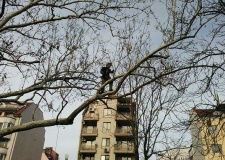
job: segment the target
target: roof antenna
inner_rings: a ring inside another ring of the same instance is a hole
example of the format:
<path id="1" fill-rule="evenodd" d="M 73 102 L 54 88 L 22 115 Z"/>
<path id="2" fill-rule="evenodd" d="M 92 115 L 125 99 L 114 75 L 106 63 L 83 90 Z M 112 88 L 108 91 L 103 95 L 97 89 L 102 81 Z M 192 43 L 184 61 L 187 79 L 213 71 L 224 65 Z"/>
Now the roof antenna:
<path id="1" fill-rule="evenodd" d="M 220 105 L 222 103 L 220 97 L 218 93 L 215 94 L 215 99 L 214 99 L 217 103 L 217 105 Z"/>

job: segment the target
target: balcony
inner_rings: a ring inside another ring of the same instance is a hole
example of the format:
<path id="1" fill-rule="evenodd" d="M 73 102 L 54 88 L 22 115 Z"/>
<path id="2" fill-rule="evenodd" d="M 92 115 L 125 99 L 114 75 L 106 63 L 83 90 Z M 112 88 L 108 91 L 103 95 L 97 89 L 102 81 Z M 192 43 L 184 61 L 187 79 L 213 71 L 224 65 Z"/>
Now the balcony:
<path id="1" fill-rule="evenodd" d="M 83 155 L 82 154 L 78 160 L 94 160 L 94 155 L 92 155 L 86 154 L 88 155 L 84 154 Z"/>
<path id="2" fill-rule="evenodd" d="M 83 137 L 88 136 L 88 137 L 93 136 L 91 137 L 95 136 L 98 136 L 98 129 L 95 127 L 90 129 L 86 127 L 82 129 L 82 135 Z"/>
<path id="3" fill-rule="evenodd" d="M 117 154 L 134 154 L 134 146 L 128 145 L 121 145 L 115 144 L 114 147 L 114 153 Z"/>
<path id="4" fill-rule="evenodd" d="M 132 119 L 132 117 L 130 113 L 128 112 L 120 112 L 122 113 L 117 113 L 116 116 L 116 120 L 119 121 L 131 121 Z"/>
<path id="5" fill-rule="evenodd" d="M 118 102 L 117 104 L 117 108 L 130 108 L 132 105 L 132 103 L 122 103 Z"/>
<path id="6" fill-rule="evenodd" d="M 0 105 L 0 111 L 2 112 L 6 112 L 11 113 L 17 111 L 21 108 L 21 106 L 14 104 L 16 105 Z"/>
<path id="7" fill-rule="evenodd" d="M 4 135 L 3 139 L 10 139 L 12 135 L 13 134 L 10 134 L 5 136 Z"/>
<path id="8" fill-rule="evenodd" d="M 99 114 L 97 113 L 86 113 L 83 118 L 83 120 L 87 121 L 90 120 L 98 121 L 99 119 Z"/>
<path id="9" fill-rule="evenodd" d="M 15 124 L 15 119 L 11 117 L 0 117 L 0 123 L 10 123 Z"/>
<path id="10" fill-rule="evenodd" d="M 132 105 L 132 99 L 130 98 L 123 98 L 119 99 L 117 104 L 117 108 L 130 108 Z"/>
<path id="11" fill-rule="evenodd" d="M 91 154 L 95 154 L 96 152 L 97 145 L 90 145 L 82 144 L 80 148 L 80 153 L 86 153 Z"/>
<path id="12" fill-rule="evenodd" d="M 0 154 L 7 154 L 7 148 L 0 147 Z"/>
<path id="13" fill-rule="evenodd" d="M 134 134 L 132 134 L 132 130 L 130 129 L 118 128 L 117 127 L 114 135 L 117 137 L 130 137 Z"/>
<path id="14" fill-rule="evenodd" d="M 128 156 L 122 155 L 124 156 L 119 155 L 121 156 L 116 156 L 116 160 L 125 160 L 123 159 L 128 160 L 135 160 L 135 157 L 133 156 Z"/>

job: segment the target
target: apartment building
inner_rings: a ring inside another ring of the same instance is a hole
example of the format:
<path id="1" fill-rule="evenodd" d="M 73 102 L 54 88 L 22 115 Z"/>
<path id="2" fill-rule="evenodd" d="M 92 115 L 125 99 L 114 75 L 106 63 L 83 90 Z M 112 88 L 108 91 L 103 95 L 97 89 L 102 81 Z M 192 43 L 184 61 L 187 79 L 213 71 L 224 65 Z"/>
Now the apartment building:
<path id="1" fill-rule="evenodd" d="M 190 147 L 187 147 L 183 146 L 185 147 L 174 148 L 170 149 L 159 155 L 161 157 L 159 158 L 157 159 L 159 160 L 190 160 L 189 151 L 190 151 Z"/>
<path id="2" fill-rule="evenodd" d="M 131 98 L 122 98 L 118 99 L 103 99 L 104 103 L 101 101 L 97 101 L 93 103 L 84 111 L 83 115 L 81 131 L 79 152 L 78 159 L 81 160 L 135 160 L 134 155 L 135 154 L 134 135 L 133 121 L 135 116 L 135 104 Z"/>
<path id="3" fill-rule="evenodd" d="M 190 154 L 193 160 L 225 160 L 225 125 L 224 127 L 225 121 L 225 104 L 220 104 L 214 109 L 195 109 L 195 108 L 191 111 L 190 116 L 191 127 L 190 127 L 192 139 L 192 148 Z"/>
<path id="4" fill-rule="evenodd" d="M 45 129 L 43 128 L 38 128 L 30 130 L 16 133 L 15 133 L 5 136 L 1 139 L 0 140 L 0 160 L 39 160 L 41 159 L 42 151 L 44 143 Z M 34 119 L 37 120 L 43 120 L 43 114 L 41 110 L 39 108 L 36 109 L 36 106 L 34 103 L 29 103 L 25 105 L 20 105 L 13 103 L 1 103 L 0 106 L 0 129 L 4 129 L 8 127 L 14 126 L 26 123 L 32 121 L 32 114 L 34 113 Z M 36 110 L 36 112 L 34 112 L 35 108 Z"/>

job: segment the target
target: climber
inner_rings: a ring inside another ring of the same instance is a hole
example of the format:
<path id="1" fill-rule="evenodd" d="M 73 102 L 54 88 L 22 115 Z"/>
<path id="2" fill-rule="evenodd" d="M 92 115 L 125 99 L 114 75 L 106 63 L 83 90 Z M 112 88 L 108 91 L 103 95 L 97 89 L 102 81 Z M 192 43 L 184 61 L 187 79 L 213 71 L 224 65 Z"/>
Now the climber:
<path id="1" fill-rule="evenodd" d="M 107 63 L 105 67 L 102 67 L 101 71 L 99 72 L 103 75 L 101 76 L 102 82 L 103 85 L 107 80 L 111 79 L 110 74 L 110 73 L 114 73 L 114 70 L 111 70 L 110 68 L 112 65 L 112 63 Z M 110 82 L 109 85 L 109 91 L 110 91 L 114 90 L 112 89 L 113 85 L 113 82 Z M 104 93 L 104 88 L 106 87 L 103 87 L 100 91 L 100 93 Z"/>

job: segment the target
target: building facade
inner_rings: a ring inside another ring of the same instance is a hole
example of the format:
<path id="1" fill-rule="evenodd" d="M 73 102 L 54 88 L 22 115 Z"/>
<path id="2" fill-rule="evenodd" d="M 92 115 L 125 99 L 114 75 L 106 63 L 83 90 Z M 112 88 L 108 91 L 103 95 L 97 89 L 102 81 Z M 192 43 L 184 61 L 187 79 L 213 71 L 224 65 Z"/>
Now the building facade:
<path id="1" fill-rule="evenodd" d="M 190 147 L 179 147 L 181 148 L 176 148 L 170 149 L 166 151 L 160 155 L 161 157 L 157 159 L 160 160 L 190 160 L 190 154 L 189 156 Z"/>
<path id="2" fill-rule="evenodd" d="M 192 147 L 191 152 L 190 154 L 193 160 L 225 160 L 225 125 L 224 127 L 225 121 L 225 105 L 221 104 L 215 109 L 193 109 L 190 115 L 190 117 L 191 127 L 190 127 L 192 139 Z"/>
<path id="3" fill-rule="evenodd" d="M 45 129 L 43 128 L 38 128 L 30 130 L 16 133 L 15 133 L 5 136 L 1 139 L 0 140 L 0 160 L 40 160 L 44 143 Z M 26 123 L 32 121 L 32 114 L 34 113 L 34 117 L 35 120 L 43 120 L 43 115 L 42 111 L 38 108 L 37 109 L 35 104 L 33 103 L 29 103 L 25 105 L 20 105 L 13 103 L 1 103 L 0 106 L 0 129 L 4 129 L 8 127 L 14 126 Z M 35 112 L 33 111 L 36 109 L 36 111 Z"/>
<path id="4" fill-rule="evenodd" d="M 131 98 L 122 98 L 118 99 L 103 99 L 104 103 L 101 101 L 97 101 L 93 103 L 84 111 L 83 115 L 81 131 L 79 152 L 78 159 L 81 160 L 134 160 L 135 149 L 134 140 L 134 129 L 133 125 L 135 114 L 135 104 Z"/>

